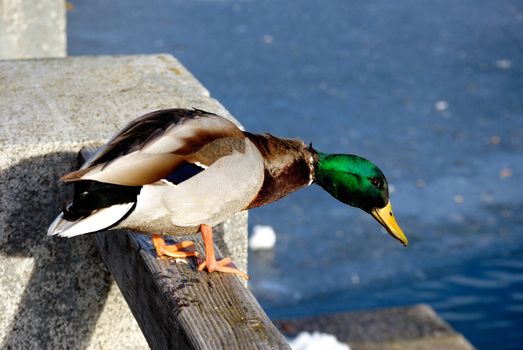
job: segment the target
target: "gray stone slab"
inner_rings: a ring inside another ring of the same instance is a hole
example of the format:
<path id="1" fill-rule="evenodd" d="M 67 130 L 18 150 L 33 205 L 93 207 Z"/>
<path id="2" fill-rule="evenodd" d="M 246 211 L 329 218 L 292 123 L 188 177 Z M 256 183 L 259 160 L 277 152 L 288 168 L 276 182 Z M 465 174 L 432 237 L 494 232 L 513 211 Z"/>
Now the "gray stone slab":
<path id="1" fill-rule="evenodd" d="M 401 307 L 368 311 L 349 312 L 323 315 L 314 317 L 275 321 L 276 326 L 285 334 L 291 337 L 296 335 L 300 332 L 318 332 L 332 334 L 340 341 L 349 344 L 352 350 L 404 349 L 431 350 L 473 350 L 472 345 L 460 334 L 453 330 L 451 326 L 441 319 L 430 306 L 422 304 L 408 307 Z"/>
<path id="2" fill-rule="evenodd" d="M 62 0 L 0 0 L 0 59 L 21 59 L 47 57 L 64 57 L 66 54 L 66 27 L 65 2 Z"/>
<path id="3" fill-rule="evenodd" d="M 75 349 L 119 348 L 136 349 L 147 348 L 146 343 L 118 290 L 114 285 L 93 244 L 93 237 L 88 236 L 66 239 L 46 236 L 46 228 L 58 212 L 70 190 L 57 181 L 61 175 L 75 167 L 77 154 L 82 146 L 100 144 L 131 119 L 149 111 L 176 106 L 181 107 L 197 107 L 230 117 L 229 113 L 214 99 L 179 62 L 169 55 L 149 55 L 145 56 L 99 57 L 83 57 L 0 62 L 0 348 L 24 349 L 31 348 Z M 224 254 L 230 254 L 241 269 L 246 270 L 246 214 L 241 214 L 225 224 L 227 233 L 216 238 Z"/>

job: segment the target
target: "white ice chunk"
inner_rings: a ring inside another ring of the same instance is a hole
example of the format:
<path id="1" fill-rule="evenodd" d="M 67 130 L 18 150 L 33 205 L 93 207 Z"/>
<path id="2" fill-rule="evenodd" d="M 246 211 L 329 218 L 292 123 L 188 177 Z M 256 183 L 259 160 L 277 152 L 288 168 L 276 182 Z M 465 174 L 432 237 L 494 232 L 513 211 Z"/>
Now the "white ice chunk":
<path id="1" fill-rule="evenodd" d="M 298 336 L 289 342 L 290 347 L 294 350 L 350 350 L 350 348 L 347 344 L 339 342 L 334 335 L 327 334 L 316 332 L 312 333 L 305 332 L 301 332 Z"/>
<path id="2" fill-rule="evenodd" d="M 439 101 L 437 101 L 434 106 L 437 111 L 440 112 L 446 111 L 449 107 L 449 103 L 447 101 L 441 100 Z"/>
<path id="3" fill-rule="evenodd" d="M 252 234 L 249 240 L 249 245 L 250 249 L 254 250 L 258 250 L 271 249 L 273 248 L 276 242 L 276 234 L 274 230 L 271 226 L 263 225 L 255 225 L 252 230 Z"/>
<path id="4" fill-rule="evenodd" d="M 506 59 L 498 59 L 500 60 L 496 60 L 496 66 L 501 69 L 509 69 L 512 67 L 512 63 L 510 60 Z"/>

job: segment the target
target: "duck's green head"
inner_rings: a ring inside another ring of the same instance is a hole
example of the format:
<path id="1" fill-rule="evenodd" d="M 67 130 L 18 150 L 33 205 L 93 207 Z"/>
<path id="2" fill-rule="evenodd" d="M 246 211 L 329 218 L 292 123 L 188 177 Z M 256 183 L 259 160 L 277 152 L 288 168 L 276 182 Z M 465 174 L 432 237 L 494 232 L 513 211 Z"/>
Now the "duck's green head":
<path id="1" fill-rule="evenodd" d="M 355 155 L 318 153 L 318 157 L 315 167 L 315 182 L 337 199 L 344 203 L 360 208 L 373 216 L 389 233 L 393 237 L 401 242 L 406 246 L 408 241 L 395 219 L 392 210 L 389 199 L 388 184 L 386 179 L 381 170 L 371 162 L 361 157 Z"/>

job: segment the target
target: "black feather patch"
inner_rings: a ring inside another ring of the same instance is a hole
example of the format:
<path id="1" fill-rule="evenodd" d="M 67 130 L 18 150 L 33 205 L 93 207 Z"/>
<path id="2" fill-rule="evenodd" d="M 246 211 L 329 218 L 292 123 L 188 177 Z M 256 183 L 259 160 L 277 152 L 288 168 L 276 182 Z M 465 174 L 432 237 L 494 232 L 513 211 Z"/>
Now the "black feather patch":
<path id="1" fill-rule="evenodd" d="M 195 164 L 188 162 L 184 162 L 181 166 L 177 167 L 175 171 L 168 175 L 165 179 L 170 182 L 174 184 L 178 184 L 196 175 L 205 169 L 204 168 Z"/>
<path id="2" fill-rule="evenodd" d="M 88 216 L 96 210 L 109 207 L 113 205 L 135 202 L 142 186 L 130 186 L 118 185 L 89 180 L 74 182 L 74 196 L 73 201 L 64 208 L 63 212 L 65 220 L 71 221 L 75 221 L 81 218 Z"/>

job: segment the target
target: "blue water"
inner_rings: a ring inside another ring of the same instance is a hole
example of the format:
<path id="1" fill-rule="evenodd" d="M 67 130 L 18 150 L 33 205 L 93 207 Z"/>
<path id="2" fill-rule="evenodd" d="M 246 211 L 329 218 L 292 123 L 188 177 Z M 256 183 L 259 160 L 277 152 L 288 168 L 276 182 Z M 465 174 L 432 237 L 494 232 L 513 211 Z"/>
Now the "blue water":
<path id="1" fill-rule="evenodd" d="M 271 317 L 280 318 L 426 302 L 479 349 L 520 349 L 523 345 L 523 143 L 523 2 L 516 0 L 364 1 L 316 1 L 224 0 L 104 1 L 72 1 L 75 7 L 68 15 L 69 54 L 131 54 L 161 52 L 173 53 L 250 131 L 301 137 L 321 151 L 355 153 L 371 159 L 381 167 L 394 189 L 391 198 L 397 219 L 412 243 L 406 249 L 385 234 L 371 217 L 357 209 L 346 207 L 315 186 L 292 195 L 273 205 L 250 211 L 251 224 L 271 224 L 278 233 L 278 244 L 272 252 L 250 252 L 251 288 Z"/>

